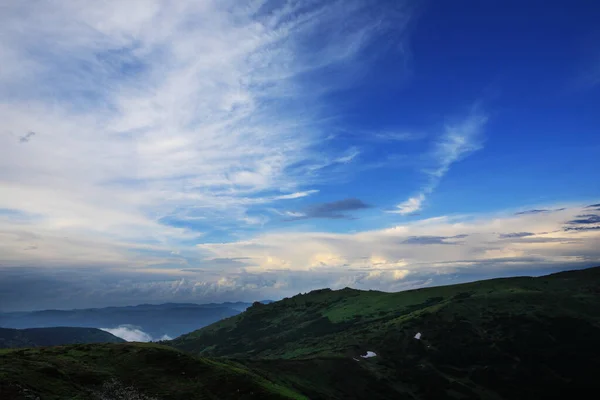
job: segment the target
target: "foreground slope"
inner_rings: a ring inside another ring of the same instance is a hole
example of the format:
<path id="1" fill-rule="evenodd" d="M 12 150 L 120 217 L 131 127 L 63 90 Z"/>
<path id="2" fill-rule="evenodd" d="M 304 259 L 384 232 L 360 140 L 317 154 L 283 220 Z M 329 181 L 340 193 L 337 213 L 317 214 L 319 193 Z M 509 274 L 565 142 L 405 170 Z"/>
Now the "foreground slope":
<path id="1" fill-rule="evenodd" d="M 13 329 L 5 328 L 0 328 L 0 348 L 15 348 L 45 346 L 53 346 L 57 345 L 95 343 L 120 343 L 126 341 L 109 333 L 95 328 L 63 327 L 53 327 L 51 328 Z"/>
<path id="2" fill-rule="evenodd" d="M 293 359 L 297 362 L 327 358 L 351 360 L 364 366 L 374 375 L 407 396 L 417 398 L 453 397 L 460 398 L 539 398 L 565 391 L 570 393 L 584 386 L 600 388 L 593 372 L 600 370 L 600 286 L 600 267 L 533 278 L 527 277 L 488 280 L 466 284 L 422 289 L 398 293 L 367 292 L 348 289 L 338 291 L 320 290 L 267 305 L 257 304 L 243 313 L 176 339 L 171 344 L 177 348 L 200 355 L 242 358 L 252 363 Z M 366 360 L 359 357 L 367 351 L 374 351 L 378 356 Z M 420 341 L 414 338 L 417 333 L 422 333 Z"/>
<path id="3" fill-rule="evenodd" d="M 94 344 L 48 347 L 44 348 L 0 350 L 0 400 L 38 399 L 43 400 L 74 399 L 115 400 L 221 399 L 305 399 L 402 398 L 394 387 L 370 372 L 367 365 L 362 365 L 348 359 L 274 360 L 240 360 L 199 358 L 163 345 L 151 343 L 128 343 L 124 344 Z"/>
<path id="4" fill-rule="evenodd" d="M 0 398 L 4 400 L 21 399 L 41 399 L 46 400 L 71 399 L 122 400 L 187 399 L 306 399 L 294 391 L 263 378 L 242 365 L 231 361 L 220 361 L 197 358 L 166 346 L 142 343 L 126 343 L 122 344 L 90 344 L 0 351 Z"/>

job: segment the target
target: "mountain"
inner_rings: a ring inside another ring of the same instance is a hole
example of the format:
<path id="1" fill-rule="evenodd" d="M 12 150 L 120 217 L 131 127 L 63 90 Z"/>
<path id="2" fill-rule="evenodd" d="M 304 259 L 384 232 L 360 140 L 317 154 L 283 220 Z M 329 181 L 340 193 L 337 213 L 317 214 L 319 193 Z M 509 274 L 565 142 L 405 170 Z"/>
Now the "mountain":
<path id="1" fill-rule="evenodd" d="M 335 291 L 327 289 L 310 292 L 267 305 L 256 303 L 245 312 L 178 338 L 170 343 L 176 348 L 201 356 L 237 358 L 262 368 L 272 360 L 342 360 L 355 362 L 380 381 L 408 398 L 542 398 L 566 391 L 571 394 L 580 387 L 600 387 L 594 371 L 600 370 L 600 298 L 600 267 L 583 270 L 566 272 L 536 278 L 526 277 L 487 280 L 465 284 L 421 289 L 395 293 L 346 289 Z M 313 392 L 311 397 L 327 399 L 326 393 Z M 368 351 L 374 352 L 377 357 L 362 358 Z"/>
<path id="2" fill-rule="evenodd" d="M 155 305 L 145 304 L 134 306 L 65 310 L 49 310 L 26 312 L 0 313 L 0 327 L 11 328 L 31 328 L 61 326 L 107 328 L 112 329 L 125 325 L 135 327 L 153 338 L 161 338 L 165 335 L 172 338 L 210 324 L 224 318 L 236 315 L 245 310 L 251 303 L 237 302 L 233 303 L 211 304 L 171 303 Z"/>
<path id="3" fill-rule="evenodd" d="M 174 399 L 419 399 L 518 399 L 583 398 L 600 389 L 600 382 L 596 376 L 600 363 L 600 272 L 600 267 L 533 278 L 527 277 L 496 279 L 458 285 L 420 289 L 397 293 L 344 289 L 335 291 L 323 289 L 268 304 L 256 303 L 242 313 L 162 344 L 92 344 L 0 351 L 0 398 L 5 399 Z"/>
<path id="4" fill-rule="evenodd" d="M 62 327 L 53 327 L 51 328 L 42 328 L 20 329 L 0 328 L 0 348 L 21 348 L 26 347 L 49 346 L 83 343 L 119 343 L 125 341 L 107 332 L 94 328 Z"/>

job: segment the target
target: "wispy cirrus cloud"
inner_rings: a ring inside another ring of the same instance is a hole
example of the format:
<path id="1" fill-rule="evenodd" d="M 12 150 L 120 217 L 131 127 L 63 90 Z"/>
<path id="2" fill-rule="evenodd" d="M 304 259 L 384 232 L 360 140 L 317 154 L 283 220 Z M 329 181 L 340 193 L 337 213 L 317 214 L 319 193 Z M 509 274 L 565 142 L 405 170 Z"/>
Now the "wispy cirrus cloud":
<path id="1" fill-rule="evenodd" d="M 426 136 L 426 135 L 420 132 L 400 131 L 395 131 L 392 130 L 388 131 L 379 131 L 371 133 L 366 135 L 367 140 L 370 140 L 386 142 L 393 142 L 398 141 L 402 142 L 419 140 Z"/>
<path id="2" fill-rule="evenodd" d="M 278 200 L 295 199 L 310 196 L 308 195 L 314 194 L 320 192 L 317 190 L 307 190 L 307 191 L 291 193 L 290 194 L 275 196 L 274 200 Z"/>
<path id="3" fill-rule="evenodd" d="M 171 251 L 181 243 L 200 237 L 208 231 L 236 224 L 239 231 L 262 225 L 267 219 L 265 207 L 318 193 L 311 186 L 316 182 L 327 182 L 327 166 L 351 163 L 360 152 L 353 148 L 322 149 L 320 144 L 327 131 L 327 117 L 335 112 L 322 101 L 323 96 L 346 86 L 366 65 L 359 56 L 384 34 L 403 41 L 411 14 L 405 3 L 374 9 L 367 0 L 323 2 L 219 1 L 151 1 L 95 2 L 84 7 L 78 1 L 42 2 L 33 7 L 13 0 L 5 3 L 0 20 L 2 68 L 0 72 L 0 118 L 4 122 L 0 139 L 0 208 L 20 214 L 19 221 L 6 212 L 0 219 L 0 234 L 12 249 L 6 257 L 11 262 L 25 256 L 19 240 L 31 234 L 40 242 L 33 260 L 120 261 L 138 253 L 139 247 L 152 246 L 153 258 L 148 263 L 172 261 Z"/>
<path id="4" fill-rule="evenodd" d="M 482 132 L 488 119 L 486 115 L 475 109 L 464 120 L 458 123 L 446 126 L 443 133 L 435 143 L 430 155 L 431 161 L 431 166 L 422 171 L 426 176 L 427 182 L 418 193 L 401 203 L 397 205 L 396 209 L 389 212 L 407 215 L 419 211 L 423 206 L 427 198 L 436 188 L 441 180 L 453 164 L 461 160 L 470 154 L 482 148 Z"/>
<path id="5" fill-rule="evenodd" d="M 598 224 L 593 216 L 598 206 L 547 204 L 514 214 L 518 205 L 510 202 L 508 211 L 483 215 L 441 216 L 390 227 L 389 214 L 355 222 L 348 233 L 331 233 L 333 220 L 352 219 L 370 207 L 364 201 L 397 202 L 397 195 L 384 180 L 402 171 L 381 166 L 419 166 L 420 185 L 410 173 L 399 177 L 397 186 L 415 189 L 393 212 L 407 215 L 422 210 L 453 165 L 481 148 L 488 115 L 477 107 L 436 133 L 430 127 L 410 125 L 455 105 L 455 95 L 409 118 L 378 108 L 382 99 L 389 99 L 387 74 L 365 73 L 377 57 L 406 42 L 412 18 L 411 1 L 189 0 L 111 0 L 83 5 L 74 1 L 24 3 L 14 0 L 3 2 L 0 18 L 0 233 L 0 306 L 27 307 L 43 304 L 103 305 L 149 301 L 252 300 L 288 295 L 324 286 L 399 290 L 435 283 L 457 271 L 472 273 L 577 266 L 598 261 Z M 402 66 L 405 55 L 401 51 L 378 64 L 395 73 Z M 366 115 L 347 117 L 348 110 L 359 110 Z M 281 219 L 304 220 L 308 223 L 282 223 Z"/>
<path id="6" fill-rule="evenodd" d="M 393 210 L 389 212 L 405 215 L 412 214 L 420 210 L 423 206 L 424 201 L 426 200 L 426 196 L 433 191 L 433 187 L 431 188 L 425 188 L 423 192 L 416 195 L 397 205 L 397 210 Z"/>
<path id="7" fill-rule="evenodd" d="M 349 130 L 347 129 L 341 131 L 344 137 L 348 137 L 356 141 L 373 142 L 408 142 L 420 140 L 428 135 L 424 132 L 402 129 L 390 129 L 392 128 L 375 130 L 355 129 L 357 128 Z"/>

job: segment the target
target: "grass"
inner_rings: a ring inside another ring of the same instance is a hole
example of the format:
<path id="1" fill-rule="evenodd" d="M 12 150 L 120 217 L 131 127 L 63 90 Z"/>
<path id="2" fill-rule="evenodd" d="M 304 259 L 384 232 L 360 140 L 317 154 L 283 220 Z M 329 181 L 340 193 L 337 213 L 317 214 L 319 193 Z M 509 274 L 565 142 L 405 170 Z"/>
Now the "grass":
<path id="1" fill-rule="evenodd" d="M 453 397 L 458 398 L 517 398 L 527 394 L 536 399 L 563 389 L 573 391 L 578 383 L 599 387 L 589 371 L 600 370 L 600 354 L 588 350 L 600 348 L 600 267 L 534 278 L 527 277 L 495 279 L 464 284 L 391 293 L 345 289 L 337 291 L 320 290 L 267 305 L 255 305 L 242 314 L 183 336 L 170 343 L 177 348 L 203 356 L 236 358 L 250 362 L 258 359 L 275 363 L 341 359 L 347 362 L 369 350 L 377 352 L 378 357 L 360 361 L 363 376 L 355 375 L 343 382 L 358 382 L 360 386 L 376 380 L 401 395 L 419 398 Z M 301 380 L 301 369 L 285 379 L 287 384 L 302 390 L 317 377 Z M 314 384 L 319 398 L 333 398 L 320 384 Z M 417 332 L 423 333 L 421 341 L 413 339 Z M 339 387 L 330 383 L 332 390 L 339 392 Z"/>
<path id="2" fill-rule="evenodd" d="M 154 344 L 128 343 L 124 344 L 94 344 L 11 350 L 3 350 L 0 354 L 0 399 L 16 398 L 13 392 L 24 389 L 34 393 L 42 393 L 45 399 L 90 399 L 107 381 L 116 380 L 126 386 L 133 386 L 141 393 L 152 398 L 167 399 L 225 399 L 229 398 L 266 399 L 307 399 L 295 391 L 270 381 L 238 363 L 197 358 L 166 346 Z"/>

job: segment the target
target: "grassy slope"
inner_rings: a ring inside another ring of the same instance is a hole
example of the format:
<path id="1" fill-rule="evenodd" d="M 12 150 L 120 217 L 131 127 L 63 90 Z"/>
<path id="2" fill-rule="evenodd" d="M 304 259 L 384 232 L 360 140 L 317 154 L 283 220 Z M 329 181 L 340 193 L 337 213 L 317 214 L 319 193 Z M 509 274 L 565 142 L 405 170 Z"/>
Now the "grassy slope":
<path id="1" fill-rule="evenodd" d="M 236 362 L 225 360 L 221 361 L 197 358 L 169 347 L 155 344 L 127 343 L 123 344 L 91 344 L 29 349 L 0 350 L 0 398 L 4 400 L 34 398 L 38 395 L 44 400 L 63 399 L 96 399 L 92 393 L 99 390 L 103 384 L 114 379 L 126 385 L 132 385 L 142 394 L 160 399 L 306 399 L 294 391 L 269 381 Z"/>
<path id="2" fill-rule="evenodd" d="M 60 327 L 55 327 L 51 328 L 41 328 L 19 329 L 0 328 L 0 348 L 15 348 L 26 347 L 47 346 L 82 343 L 120 343 L 125 341 L 107 332 L 94 328 Z"/>
<path id="3" fill-rule="evenodd" d="M 339 291 L 321 290 L 268 305 L 253 306 L 246 312 L 176 339 L 172 344 L 180 349 L 207 356 L 222 356 L 246 359 L 273 359 L 274 368 L 262 364 L 263 369 L 273 371 L 272 376 L 281 375 L 281 359 L 335 359 L 347 361 L 369 350 L 377 352 L 379 357 L 359 362 L 378 381 L 415 398 L 433 398 L 444 396 L 459 398 L 515 398 L 544 396 L 586 385 L 600 386 L 591 371 L 600 370 L 600 349 L 600 267 L 586 270 L 568 272 L 537 278 L 519 278 L 497 279 L 466 284 L 422 289 L 397 293 L 368 292 L 346 289 Z M 423 334 L 421 342 L 412 338 L 418 332 Z M 294 376 L 306 375 L 301 368 Z"/>
<path id="4" fill-rule="evenodd" d="M 87 399 L 105 383 L 115 380 L 150 397 L 104 397 L 111 399 L 209 399 L 246 398 L 269 399 L 291 398 L 332 399 L 364 398 L 377 399 L 501 399 L 577 397 L 579 387 L 600 388 L 595 372 L 600 369 L 600 267 L 537 278 L 498 279 L 462 285 L 423 289 L 399 293 L 364 292 L 347 289 L 339 291 L 317 291 L 268 305 L 256 305 L 243 314 L 220 322 L 175 340 L 171 344 L 196 354 L 192 355 L 159 344 L 91 344 L 16 350 L 0 350 L 0 399 Z M 357 362 L 353 358 L 368 350 L 378 352 L 377 357 Z M 424 335 L 420 341 L 412 338 L 417 331 Z M 219 356 L 209 359 L 196 355 Z"/>

